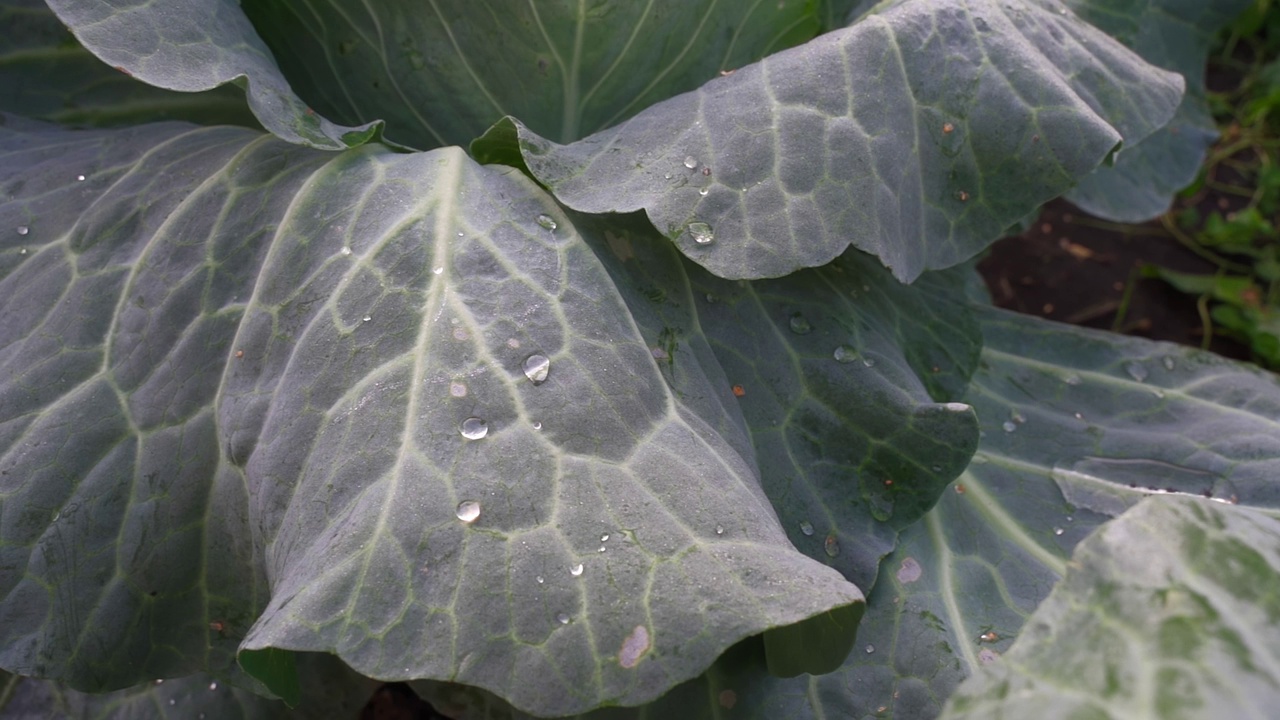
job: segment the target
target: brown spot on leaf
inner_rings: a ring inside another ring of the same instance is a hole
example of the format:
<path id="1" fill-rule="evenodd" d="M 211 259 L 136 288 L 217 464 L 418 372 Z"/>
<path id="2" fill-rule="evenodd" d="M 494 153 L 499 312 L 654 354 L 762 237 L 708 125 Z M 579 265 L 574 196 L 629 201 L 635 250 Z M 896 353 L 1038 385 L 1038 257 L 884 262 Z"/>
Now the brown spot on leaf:
<path id="1" fill-rule="evenodd" d="M 727 689 L 720 692 L 718 696 L 718 701 L 721 707 L 728 709 L 732 709 L 738 700 L 736 694 L 732 689 Z"/>
<path id="2" fill-rule="evenodd" d="M 618 659 L 621 666 L 625 668 L 632 668 L 638 663 L 640 659 L 650 648 L 650 637 L 647 628 L 642 625 L 637 625 L 628 637 L 624 639 L 618 653 Z"/>

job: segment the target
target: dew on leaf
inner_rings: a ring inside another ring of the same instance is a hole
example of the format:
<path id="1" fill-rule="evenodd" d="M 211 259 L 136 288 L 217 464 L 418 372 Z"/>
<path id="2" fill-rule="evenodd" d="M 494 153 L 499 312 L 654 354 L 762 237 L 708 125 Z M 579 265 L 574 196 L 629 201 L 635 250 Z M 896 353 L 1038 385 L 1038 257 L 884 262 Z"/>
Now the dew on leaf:
<path id="1" fill-rule="evenodd" d="M 719 525 L 717 525 L 715 529 L 716 534 L 719 535 L 723 535 L 725 531 L 723 526 Z"/>
<path id="2" fill-rule="evenodd" d="M 847 345 L 840 345 L 833 351 L 833 356 L 836 361 L 843 363 L 851 363 L 858 359 L 858 354 L 855 349 Z"/>
<path id="3" fill-rule="evenodd" d="M 460 427 L 460 432 L 465 439 L 472 440 L 478 440 L 487 436 L 488 430 L 488 425 L 483 419 L 476 417 L 469 417 L 463 421 Z"/>
<path id="4" fill-rule="evenodd" d="M 837 537 L 834 532 L 827 535 L 824 542 L 824 550 L 829 557 L 837 557 L 840 553 L 840 547 Z"/>
<path id="5" fill-rule="evenodd" d="M 545 579 L 541 576 L 536 576 L 535 579 L 538 584 L 543 584 L 545 583 Z"/>
<path id="6" fill-rule="evenodd" d="M 865 646 L 865 653 L 870 654 L 874 653 L 875 649 L 874 645 L 869 644 Z"/>
<path id="7" fill-rule="evenodd" d="M 535 385 L 539 385 L 547 379 L 549 372 L 550 363 L 548 357 L 538 354 L 528 356 L 523 364 L 523 371 L 526 377 Z"/>
<path id="8" fill-rule="evenodd" d="M 442 274 L 445 268 L 441 267 L 437 267 L 432 270 L 433 274 L 438 275 Z"/>
<path id="9" fill-rule="evenodd" d="M 875 366 L 875 359 L 868 357 L 863 357 L 862 363 L 864 366 L 869 368 Z"/>
<path id="10" fill-rule="evenodd" d="M 944 409 L 951 412 L 968 412 L 972 407 L 964 403 L 950 402 L 943 405 Z"/>
<path id="11" fill-rule="evenodd" d="M 703 222 L 693 222 L 688 225 L 688 231 L 693 240 L 700 245 L 707 245 L 714 242 L 714 232 L 711 226 Z"/>
<path id="12" fill-rule="evenodd" d="M 76 180 L 80 182 L 82 182 L 86 180 L 86 176 L 82 174 L 78 175 L 77 174 Z"/>
<path id="13" fill-rule="evenodd" d="M 1011 420 L 1006 420 L 1002 425 L 1003 430 L 1008 433 L 1011 433 L 1017 430 L 1017 425 Z"/>
<path id="14" fill-rule="evenodd" d="M 696 169 L 699 163 L 697 159 L 690 155 L 685 158 L 683 162 L 684 166 L 689 169 Z"/>
<path id="15" fill-rule="evenodd" d="M 570 569 L 571 575 L 575 576 L 580 576 L 583 574 L 584 568 L 581 562 L 573 565 Z"/>
<path id="16" fill-rule="evenodd" d="M 18 226 L 16 229 L 18 235 L 24 236 L 28 234 L 30 231 L 29 227 L 25 226 Z"/>
<path id="17" fill-rule="evenodd" d="M 556 617 L 557 621 L 562 625 L 566 625 L 570 623 L 571 619 L 569 615 L 565 613 L 561 612 Z"/>
<path id="18" fill-rule="evenodd" d="M 699 189 L 698 192 L 700 196 L 704 196 L 708 195 L 709 191 L 709 189 L 704 187 Z"/>
<path id="19" fill-rule="evenodd" d="M 365 315 L 362 319 L 363 322 L 370 322 L 371 320 L 371 316 L 369 315 Z"/>
<path id="20" fill-rule="evenodd" d="M 536 221 L 538 225 L 550 231 L 554 231 L 558 228 L 558 224 L 551 216 L 544 213 L 537 216 Z"/>
<path id="21" fill-rule="evenodd" d="M 1144 382 L 1149 373 L 1144 365 L 1136 361 L 1132 361 L 1125 364 L 1124 369 L 1128 375 L 1138 382 Z"/>
<path id="22" fill-rule="evenodd" d="M 1059 527 L 1054 527 L 1053 531 L 1056 536 L 1060 536 L 1064 534 L 1064 529 Z"/>
<path id="23" fill-rule="evenodd" d="M 800 313 L 794 313 L 789 320 L 789 326 L 792 332 L 801 335 L 807 334 L 812 331 L 812 327 L 808 320 Z"/>
<path id="24" fill-rule="evenodd" d="M 542 428 L 542 424 L 540 421 L 536 421 L 532 423 L 532 428 L 536 431 L 540 431 Z"/>
<path id="25" fill-rule="evenodd" d="M 1062 380 L 1066 385 L 1077 386 L 1082 383 L 1082 378 L 1077 374 L 1073 372 L 1063 375 Z"/>
<path id="26" fill-rule="evenodd" d="M 1171 357 L 1167 356 L 1162 359 L 1162 363 L 1166 370 L 1171 371 L 1175 369 L 1175 360 Z"/>
<path id="27" fill-rule="evenodd" d="M 609 540 L 610 536 L 608 533 L 601 535 L 600 542 L 606 542 Z"/>
<path id="28" fill-rule="evenodd" d="M 348 246 L 343 246 L 340 250 L 341 255 L 347 256 L 352 254 L 352 249 Z"/>
<path id="29" fill-rule="evenodd" d="M 481 510 L 480 504 L 475 501 L 468 500 L 460 503 L 456 509 L 456 515 L 458 519 L 465 523 L 469 524 L 473 522 L 479 517 Z"/>
<path id="30" fill-rule="evenodd" d="M 218 689 L 218 684 L 216 681 L 210 683 L 209 688 L 210 691 L 214 691 Z"/>
<path id="31" fill-rule="evenodd" d="M 812 536 L 814 532 L 814 528 L 812 524 L 808 521 L 802 521 L 799 526 L 802 533 L 807 536 Z"/>

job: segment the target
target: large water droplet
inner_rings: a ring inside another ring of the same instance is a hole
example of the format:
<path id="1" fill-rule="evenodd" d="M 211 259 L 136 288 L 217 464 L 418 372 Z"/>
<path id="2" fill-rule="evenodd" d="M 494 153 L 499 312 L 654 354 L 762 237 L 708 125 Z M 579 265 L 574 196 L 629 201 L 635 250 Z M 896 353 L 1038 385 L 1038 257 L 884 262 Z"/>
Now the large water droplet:
<path id="1" fill-rule="evenodd" d="M 803 335 L 812 332 L 812 327 L 808 320 L 799 313 L 794 313 L 789 320 L 789 326 L 792 332 Z"/>
<path id="2" fill-rule="evenodd" d="M 550 216 L 546 214 L 539 214 L 536 219 L 537 224 L 545 229 L 552 231 L 556 230 L 558 226 L 557 222 Z"/>
<path id="3" fill-rule="evenodd" d="M 690 155 L 685 158 L 683 162 L 684 166 L 689 169 L 696 169 L 699 163 L 697 159 Z"/>
<path id="4" fill-rule="evenodd" d="M 570 623 L 571 619 L 569 615 L 565 613 L 561 612 L 556 617 L 557 621 L 562 625 L 566 625 Z"/>
<path id="5" fill-rule="evenodd" d="M 539 584 L 543 584 L 545 583 L 545 579 L 541 576 L 536 576 L 535 581 Z"/>
<path id="6" fill-rule="evenodd" d="M 209 691 L 213 691 L 217 690 L 218 686 L 218 684 L 215 680 L 215 682 L 211 682 L 209 685 Z"/>
<path id="7" fill-rule="evenodd" d="M 523 364 L 523 371 L 526 376 L 534 385 L 538 385 L 544 382 L 548 378 L 550 363 L 547 357 L 539 354 L 535 354 L 528 357 Z"/>
<path id="8" fill-rule="evenodd" d="M 442 274 L 445 268 L 441 267 L 437 267 L 432 270 L 433 274 L 438 275 Z"/>
<path id="9" fill-rule="evenodd" d="M 488 430 L 487 423 L 482 419 L 475 417 L 469 417 L 460 425 L 460 431 L 463 437 L 469 440 L 478 440 L 487 436 Z"/>
<path id="10" fill-rule="evenodd" d="M 1136 361 L 1132 361 L 1125 364 L 1124 368 L 1127 373 L 1131 377 L 1138 382 L 1144 382 L 1149 373 L 1144 365 Z"/>
<path id="11" fill-rule="evenodd" d="M 536 421 L 532 423 L 532 428 L 536 431 L 540 431 L 543 427 L 541 422 L 540 421 Z"/>
<path id="12" fill-rule="evenodd" d="M 801 531 L 804 535 L 809 536 L 813 535 L 814 531 L 813 525 L 808 521 L 802 521 L 799 526 Z"/>
<path id="13" fill-rule="evenodd" d="M 465 523 L 473 523 L 479 516 L 482 508 L 478 502 L 468 500 L 460 503 L 456 509 L 456 515 L 458 519 Z"/>
<path id="14" fill-rule="evenodd" d="M 340 250 L 340 254 L 344 256 L 348 256 L 352 254 L 352 249 L 348 246 L 343 246 Z"/>
<path id="15" fill-rule="evenodd" d="M 1060 536 L 1064 534 L 1064 529 L 1059 527 L 1054 527 L 1053 531 L 1056 536 Z"/>
<path id="16" fill-rule="evenodd" d="M 698 192 L 700 196 L 704 196 L 708 195 L 709 191 L 709 189 L 704 187 L 699 189 Z"/>
<path id="17" fill-rule="evenodd" d="M 833 351 L 833 356 L 836 361 L 843 363 L 851 363 L 858 359 L 858 354 L 855 349 L 847 345 L 840 345 Z"/>
<path id="18" fill-rule="evenodd" d="M 838 540 L 835 534 L 831 533 L 825 538 L 824 545 L 824 550 L 829 557 L 837 557 L 840 553 L 840 548 Z"/>
<path id="19" fill-rule="evenodd" d="M 583 573 L 584 567 L 581 563 L 573 564 L 570 569 L 571 575 L 575 576 L 581 576 Z"/>
<path id="20" fill-rule="evenodd" d="M 610 539 L 610 535 L 606 533 L 601 536 L 600 541 L 602 542 L 606 542 Z"/>
<path id="21" fill-rule="evenodd" d="M 82 182 L 86 180 L 86 176 L 82 174 L 76 177 L 76 181 Z"/>
<path id="22" fill-rule="evenodd" d="M 28 234 L 30 230 L 28 226 L 17 226 L 16 230 L 18 234 L 24 236 Z"/>
<path id="23" fill-rule="evenodd" d="M 865 646 L 865 653 L 870 654 L 874 653 L 875 649 L 874 645 L 869 644 Z"/>
<path id="24" fill-rule="evenodd" d="M 1006 420 L 1002 425 L 1003 430 L 1008 433 L 1014 432 L 1017 428 L 1017 424 L 1010 420 Z"/>
<path id="25" fill-rule="evenodd" d="M 723 526 L 719 525 L 717 525 L 715 529 L 716 534 L 719 535 L 723 535 L 725 531 Z"/>
<path id="26" fill-rule="evenodd" d="M 714 240 L 714 232 L 711 226 L 706 223 L 700 222 L 694 222 L 689 224 L 688 231 L 693 240 L 698 244 L 703 245 L 711 244 Z"/>

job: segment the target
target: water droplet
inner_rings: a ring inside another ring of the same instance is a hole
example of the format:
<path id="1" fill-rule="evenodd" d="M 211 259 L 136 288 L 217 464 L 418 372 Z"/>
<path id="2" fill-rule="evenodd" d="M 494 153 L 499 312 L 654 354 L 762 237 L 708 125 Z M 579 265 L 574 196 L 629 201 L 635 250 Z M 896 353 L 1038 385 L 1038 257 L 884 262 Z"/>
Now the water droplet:
<path id="1" fill-rule="evenodd" d="M 812 524 L 808 521 L 802 521 L 799 526 L 802 533 L 807 536 L 812 536 L 814 532 L 814 528 Z"/>
<path id="2" fill-rule="evenodd" d="M 1167 356 L 1162 359 L 1162 363 L 1166 370 L 1171 371 L 1175 369 L 1175 360 L 1171 357 Z"/>
<path id="3" fill-rule="evenodd" d="M 837 557 L 840 553 L 840 547 L 835 533 L 831 533 L 826 536 L 824 543 L 824 550 L 829 557 Z"/>
<path id="4" fill-rule="evenodd" d="M 709 191 L 709 189 L 704 187 L 699 189 L 698 192 L 700 196 L 704 196 L 708 195 Z"/>
<path id="5" fill-rule="evenodd" d="M 693 169 L 697 168 L 698 164 L 698 160 L 692 156 L 686 156 L 683 162 L 684 166 L 689 169 Z"/>
<path id="6" fill-rule="evenodd" d="M 716 534 L 719 535 L 723 535 L 725 531 L 724 527 L 720 525 L 717 525 L 715 529 Z"/>
<path id="7" fill-rule="evenodd" d="M 16 229 L 18 235 L 24 236 L 28 234 L 30 230 L 28 226 L 18 226 Z"/>
<path id="8" fill-rule="evenodd" d="M 1144 365 L 1136 361 L 1132 361 L 1125 364 L 1124 368 L 1128 375 L 1138 382 L 1144 382 L 1148 376 L 1148 372 Z"/>
<path id="9" fill-rule="evenodd" d="M 875 366 L 875 359 L 868 357 L 862 359 L 862 363 L 864 366 L 869 368 Z"/>
<path id="10" fill-rule="evenodd" d="M 26 255 L 28 252 L 28 248 L 24 247 L 19 250 L 19 254 L 22 255 Z"/>
<path id="11" fill-rule="evenodd" d="M 432 270 L 433 274 L 438 275 L 442 274 L 445 268 L 441 267 L 437 267 Z"/>
<path id="12" fill-rule="evenodd" d="M 933 465 L 932 467 L 931 465 L 931 470 L 936 473 L 941 472 L 942 470 L 942 466 L 940 465 Z"/>
<path id="13" fill-rule="evenodd" d="M 460 431 L 463 437 L 469 440 L 478 440 L 487 436 L 488 430 L 487 423 L 482 419 L 475 417 L 469 417 L 460 425 Z"/>
<path id="14" fill-rule="evenodd" d="M 851 363 L 858 358 L 858 354 L 855 349 L 847 345 L 840 345 L 833 351 L 833 356 L 836 361 L 843 363 Z"/>
<path id="15" fill-rule="evenodd" d="M 1003 430 L 1008 433 L 1011 433 L 1017 430 L 1017 426 L 1012 420 L 1006 420 L 1002 425 Z"/>
<path id="16" fill-rule="evenodd" d="M 561 612 L 556 617 L 557 621 L 562 625 L 566 625 L 570 623 L 571 619 L 569 615 L 565 613 Z"/>
<path id="17" fill-rule="evenodd" d="M 1062 381 L 1067 385 L 1076 386 L 1080 385 L 1082 382 L 1081 376 L 1073 372 L 1062 377 Z"/>
<path id="18" fill-rule="evenodd" d="M 536 582 L 539 584 L 543 584 L 545 583 L 545 579 L 541 576 L 536 576 Z"/>
<path id="19" fill-rule="evenodd" d="M 608 533 L 602 535 L 600 541 L 602 542 L 606 542 L 609 540 L 610 536 Z"/>
<path id="20" fill-rule="evenodd" d="M 943 405 L 944 409 L 951 412 L 967 412 L 972 407 L 964 403 L 950 402 Z"/>
<path id="21" fill-rule="evenodd" d="M 479 502 L 467 500 L 460 503 L 456 509 L 456 515 L 458 519 L 465 523 L 472 523 L 479 517 L 481 510 Z"/>
<path id="22" fill-rule="evenodd" d="M 352 254 L 352 249 L 348 246 L 343 246 L 340 250 L 341 255 L 347 256 Z"/>
<path id="23" fill-rule="evenodd" d="M 1060 536 L 1064 534 L 1064 529 L 1059 527 L 1054 527 L 1053 531 L 1056 536 Z"/>
<path id="24" fill-rule="evenodd" d="M 714 232 L 709 224 L 701 222 L 693 222 L 688 225 L 688 231 L 693 240 L 698 244 L 703 245 L 711 244 L 714 240 Z"/>
<path id="25" fill-rule="evenodd" d="M 794 313 L 789 320 L 789 326 L 792 332 L 802 335 L 810 333 L 812 329 L 811 323 L 799 313 Z"/>
<path id="26" fill-rule="evenodd" d="M 82 182 L 86 180 L 86 176 L 82 174 L 76 177 L 76 181 Z"/>
<path id="27" fill-rule="evenodd" d="M 865 648 L 865 652 L 868 654 L 872 654 L 875 650 L 874 645 L 868 644 Z"/>
<path id="28" fill-rule="evenodd" d="M 530 356 L 523 362 L 523 371 L 527 378 L 535 385 L 539 385 L 547 379 L 550 365 L 549 360 L 546 356 L 535 354 Z"/>
<path id="29" fill-rule="evenodd" d="M 705 298 L 708 303 L 714 303 L 718 301 L 717 296 L 712 293 L 706 293 Z"/>
<path id="30" fill-rule="evenodd" d="M 367 315 L 364 315 L 362 319 L 363 322 L 367 322 L 371 321 L 371 316 Z"/>
<path id="31" fill-rule="evenodd" d="M 558 228 L 558 223 L 550 216 L 546 214 L 539 214 L 536 219 L 537 224 L 547 230 L 554 231 Z"/>
<path id="32" fill-rule="evenodd" d="M 209 686 L 209 690 L 212 691 L 217 690 L 218 686 L 218 684 L 215 680 L 215 682 L 211 682 Z"/>
<path id="33" fill-rule="evenodd" d="M 583 574 L 584 568 L 580 562 L 570 567 L 572 568 L 570 570 L 572 576 L 580 576 Z"/>
<path id="34" fill-rule="evenodd" d="M 176 699 L 169 699 L 167 703 L 171 706 L 176 705 Z"/>
<path id="35" fill-rule="evenodd" d="M 540 421 L 536 421 L 532 423 L 532 428 L 536 431 L 540 431 L 542 428 L 542 424 Z"/>
<path id="36" fill-rule="evenodd" d="M 598 552 L 603 553 L 607 551 L 606 547 L 602 545 L 602 546 L 598 548 Z"/>

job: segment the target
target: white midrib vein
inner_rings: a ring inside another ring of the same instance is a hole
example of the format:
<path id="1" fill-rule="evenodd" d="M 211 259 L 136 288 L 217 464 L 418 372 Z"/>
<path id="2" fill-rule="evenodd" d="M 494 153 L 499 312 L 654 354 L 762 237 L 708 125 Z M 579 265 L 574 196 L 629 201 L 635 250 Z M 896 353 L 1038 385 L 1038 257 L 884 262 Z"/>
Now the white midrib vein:
<path id="1" fill-rule="evenodd" d="M 569 142 L 576 139 L 580 123 L 580 109 L 579 105 L 580 85 L 579 79 L 584 31 L 586 22 L 585 13 L 585 0 L 578 0 L 573 49 L 569 67 L 564 74 L 564 93 L 562 111 L 561 142 Z"/>

